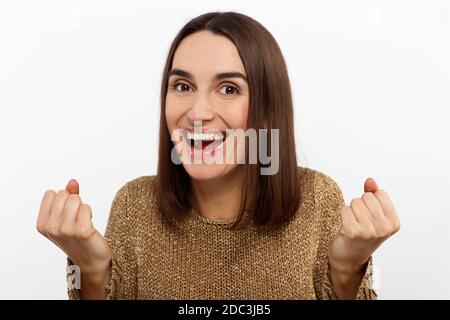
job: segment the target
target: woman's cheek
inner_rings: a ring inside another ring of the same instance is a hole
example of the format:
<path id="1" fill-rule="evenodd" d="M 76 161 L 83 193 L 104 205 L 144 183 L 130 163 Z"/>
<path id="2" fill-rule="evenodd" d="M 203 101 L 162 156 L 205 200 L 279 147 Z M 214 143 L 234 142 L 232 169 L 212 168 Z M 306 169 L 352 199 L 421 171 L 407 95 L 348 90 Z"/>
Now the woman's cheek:
<path id="1" fill-rule="evenodd" d="M 239 101 L 234 107 L 229 109 L 234 111 L 232 113 L 229 117 L 233 119 L 232 124 L 233 127 L 236 128 L 246 129 L 248 113 L 248 102 L 246 101 Z"/>
<path id="2" fill-rule="evenodd" d="M 241 127 L 245 129 L 246 129 L 247 124 L 248 112 L 248 102 L 244 104 L 242 108 L 242 118 Z"/>
<path id="3" fill-rule="evenodd" d="M 177 108 L 176 103 L 172 98 L 171 100 L 168 96 L 166 99 L 166 104 L 165 113 L 167 125 L 170 131 L 173 131 L 177 126 L 177 122 L 181 116 L 180 112 L 180 108 Z"/>

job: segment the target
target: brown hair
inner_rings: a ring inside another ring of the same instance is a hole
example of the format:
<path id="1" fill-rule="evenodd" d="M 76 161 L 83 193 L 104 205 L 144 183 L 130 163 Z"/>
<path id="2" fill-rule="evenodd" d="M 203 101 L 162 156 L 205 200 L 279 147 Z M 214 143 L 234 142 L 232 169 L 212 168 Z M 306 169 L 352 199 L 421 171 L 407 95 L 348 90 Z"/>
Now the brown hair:
<path id="1" fill-rule="evenodd" d="M 279 129 L 279 171 L 273 175 L 260 175 L 261 163 L 249 164 L 247 158 L 244 165 L 244 182 L 240 210 L 237 221 L 232 225 L 234 229 L 242 220 L 246 210 L 256 225 L 275 227 L 290 220 L 299 207 L 300 191 L 294 136 L 293 111 L 291 91 L 286 65 L 279 46 L 271 34 L 260 23 L 245 15 L 233 12 L 211 12 L 199 16 L 191 20 L 179 31 L 170 48 L 163 74 L 161 91 L 160 136 L 157 183 L 160 211 L 173 217 L 190 213 L 191 204 L 189 200 L 191 191 L 190 178 L 182 165 L 174 164 L 171 160 L 171 153 L 173 145 L 165 117 L 165 102 L 168 86 L 168 74 L 171 69 L 175 51 L 184 38 L 198 31 L 205 30 L 227 37 L 235 44 L 246 71 L 249 90 L 249 107 L 247 128 L 259 129 L 266 128 L 269 134 L 268 152 L 270 152 L 270 128 Z M 246 155 L 248 158 L 248 143 Z"/>

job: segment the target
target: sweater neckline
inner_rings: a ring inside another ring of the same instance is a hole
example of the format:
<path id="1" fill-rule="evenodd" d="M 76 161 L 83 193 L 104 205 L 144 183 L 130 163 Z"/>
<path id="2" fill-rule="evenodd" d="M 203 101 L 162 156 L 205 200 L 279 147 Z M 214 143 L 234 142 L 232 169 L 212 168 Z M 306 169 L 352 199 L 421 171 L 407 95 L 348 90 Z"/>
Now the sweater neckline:
<path id="1" fill-rule="evenodd" d="M 216 225 L 220 225 L 227 226 L 233 224 L 237 219 L 237 217 L 230 219 L 211 219 L 203 216 L 197 209 L 193 208 L 191 208 L 191 214 L 198 220 L 199 220 L 204 223 L 209 224 Z"/>

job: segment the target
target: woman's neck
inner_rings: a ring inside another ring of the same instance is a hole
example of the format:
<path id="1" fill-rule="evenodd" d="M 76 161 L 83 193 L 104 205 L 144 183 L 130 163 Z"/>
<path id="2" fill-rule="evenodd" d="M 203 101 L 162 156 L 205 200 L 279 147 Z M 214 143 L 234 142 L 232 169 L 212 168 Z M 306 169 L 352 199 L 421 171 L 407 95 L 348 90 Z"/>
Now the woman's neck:
<path id="1" fill-rule="evenodd" d="M 209 219 L 216 220 L 227 220 L 235 218 L 238 215 L 240 206 L 240 199 L 242 190 L 243 176 L 242 167 L 239 166 L 225 176 L 211 180 L 196 180 L 192 179 L 192 191 L 194 204 L 201 214 L 203 216 Z"/>

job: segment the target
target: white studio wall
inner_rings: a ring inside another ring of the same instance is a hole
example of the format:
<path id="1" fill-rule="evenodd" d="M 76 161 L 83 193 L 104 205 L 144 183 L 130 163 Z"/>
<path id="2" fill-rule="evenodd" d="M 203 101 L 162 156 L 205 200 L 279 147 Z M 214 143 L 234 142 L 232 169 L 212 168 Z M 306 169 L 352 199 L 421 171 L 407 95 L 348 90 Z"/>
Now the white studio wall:
<path id="1" fill-rule="evenodd" d="M 196 15 L 210 11 L 236 11 L 249 15 L 263 24 L 277 39 L 287 62 L 294 97 L 296 134 L 299 163 L 323 171 L 339 183 L 347 202 L 362 195 L 365 177 L 374 177 L 381 188 L 390 192 L 402 222 L 402 229 L 382 246 L 375 255 L 375 281 L 380 299 L 450 299 L 448 272 L 450 268 L 450 155 L 448 138 L 450 134 L 450 40 L 450 1 L 396 1 L 225 1 L 41 1 L 21 0 L 0 3 L 0 274 L 0 299 L 67 299 L 65 278 L 66 256 L 36 231 L 35 224 L 42 195 L 48 189 L 62 189 L 71 177 L 80 181 L 82 198 L 92 206 L 95 227 L 104 232 L 114 194 L 127 181 L 139 176 L 155 174 L 157 162 L 160 80 L 168 48 L 179 28 Z"/>

